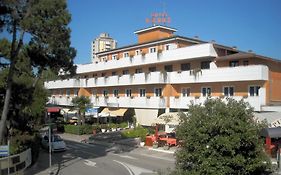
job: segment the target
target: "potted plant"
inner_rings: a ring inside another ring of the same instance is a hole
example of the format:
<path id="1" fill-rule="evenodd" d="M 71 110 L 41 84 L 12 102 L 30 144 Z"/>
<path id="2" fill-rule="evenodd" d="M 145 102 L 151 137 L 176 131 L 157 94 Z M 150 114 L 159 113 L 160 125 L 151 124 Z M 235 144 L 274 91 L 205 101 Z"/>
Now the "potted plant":
<path id="1" fill-rule="evenodd" d="M 175 98 L 178 99 L 179 97 L 179 95 L 176 95 Z"/>

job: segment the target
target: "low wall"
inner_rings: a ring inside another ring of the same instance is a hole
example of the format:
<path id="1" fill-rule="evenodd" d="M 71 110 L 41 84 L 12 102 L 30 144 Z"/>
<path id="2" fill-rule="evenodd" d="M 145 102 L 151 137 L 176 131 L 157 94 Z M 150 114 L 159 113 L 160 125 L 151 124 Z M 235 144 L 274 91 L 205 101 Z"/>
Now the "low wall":
<path id="1" fill-rule="evenodd" d="M 30 165 L 31 165 L 32 159 L 31 154 L 31 150 L 30 148 L 25 151 L 19 154 L 10 156 L 8 162 L 8 157 L 1 158 L 0 161 L 0 175 L 8 175 L 8 165 L 10 168 L 10 175 L 21 174 L 23 174 L 24 170 Z"/>

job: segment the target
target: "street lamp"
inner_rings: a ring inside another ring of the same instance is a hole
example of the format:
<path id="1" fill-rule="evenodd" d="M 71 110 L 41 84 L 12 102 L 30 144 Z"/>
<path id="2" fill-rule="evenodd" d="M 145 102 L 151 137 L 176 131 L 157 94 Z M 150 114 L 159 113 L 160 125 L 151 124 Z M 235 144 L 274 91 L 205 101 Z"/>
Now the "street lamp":
<path id="1" fill-rule="evenodd" d="M 51 138 L 52 140 L 51 131 L 51 119 L 49 111 L 47 114 L 48 115 L 49 123 L 49 135 L 48 133 L 49 137 L 49 174 L 52 175 L 53 173 L 51 169 L 52 163 L 52 156 L 51 158 L 52 154 L 51 156 L 52 152 Z"/>

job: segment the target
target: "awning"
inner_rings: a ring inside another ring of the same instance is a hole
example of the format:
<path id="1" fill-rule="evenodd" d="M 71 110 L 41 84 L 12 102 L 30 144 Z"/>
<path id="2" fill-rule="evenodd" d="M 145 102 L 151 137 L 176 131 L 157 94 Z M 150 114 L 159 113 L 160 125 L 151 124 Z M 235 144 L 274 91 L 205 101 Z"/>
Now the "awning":
<path id="1" fill-rule="evenodd" d="M 129 109 L 125 108 L 105 108 L 98 114 L 102 117 L 110 117 L 108 116 L 112 117 L 119 116 L 124 116 L 125 112 Z"/>
<path id="2" fill-rule="evenodd" d="M 159 116 L 159 117 L 154 120 L 155 124 L 166 124 L 175 125 L 179 125 L 180 119 L 179 113 L 177 112 L 171 112 L 167 113 L 164 113 Z M 166 118 L 166 122 L 165 120 Z"/>
<path id="3" fill-rule="evenodd" d="M 258 122 L 266 121 L 268 123 L 268 127 L 272 128 L 275 127 L 281 127 L 281 112 L 255 112 L 254 115 L 255 120 Z"/>
<path id="4" fill-rule="evenodd" d="M 278 127 L 274 128 L 266 128 L 262 129 L 261 134 L 261 136 L 273 138 L 281 138 L 281 127 Z"/>
<path id="5" fill-rule="evenodd" d="M 56 112 L 60 112 L 60 109 L 62 108 L 58 107 L 48 107 L 47 110 L 48 113 Z"/>

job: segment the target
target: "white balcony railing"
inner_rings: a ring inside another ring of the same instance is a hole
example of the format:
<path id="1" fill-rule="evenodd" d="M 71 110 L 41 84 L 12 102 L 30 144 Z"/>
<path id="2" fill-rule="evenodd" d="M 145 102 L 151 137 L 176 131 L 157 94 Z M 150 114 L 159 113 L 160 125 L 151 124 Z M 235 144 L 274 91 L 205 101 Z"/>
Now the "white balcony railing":
<path id="1" fill-rule="evenodd" d="M 247 81 L 264 80 L 268 80 L 268 67 L 263 65 L 254 65 L 252 66 L 229 67 L 200 70 L 195 76 L 192 71 L 170 72 L 166 73 L 160 72 L 141 73 L 130 75 L 114 76 L 94 78 L 84 79 L 78 79 L 59 80 L 55 81 L 45 82 L 45 87 L 48 89 L 66 88 L 95 87 L 118 86 L 132 85 L 153 84 L 163 84 L 168 83 L 172 84 L 191 83 L 200 83 L 232 81 Z"/>
<path id="2" fill-rule="evenodd" d="M 143 97 L 92 97 L 91 100 L 94 106 L 103 106 L 112 107 L 131 108 L 165 108 L 166 106 L 166 101 L 168 101 L 164 98 L 158 97 L 149 97 L 151 98 Z"/>
<path id="3" fill-rule="evenodd" d="M 194 104 L 204 104 L 207 98 L 205 97 L 200 97 L 196 98 L 192 96 L 188 97 L 180 97 L 176 98 L 174 97 L 170 97 L 170 108 L 182 109 L 186 109 L 189 108 L 189 105 Z M 267 103 L 266 102 L 265 88 L 260 88 L 259 91 L 259 96 L 249 96 L 245 98 L 244 99 L 244 101 L 249 103 L 252 108 L 253 106 L 254 111 L 261 111 L 262 107 L 263 106 Z M 233 97 L 228 97 L 239 101 L 244 98 L 242 96 L 231 96 Z M 220 98 L 218 97 L 210 97 L 213 98 Z M 223 99 L 226 100 L 226 97 Z"/>
<path id="4" fill-rule="evenodd" d="M 60 96 L 51 96 L 53 97 L 49 97 L 48 102 L 48 103 L 56 105 L 67 106 L 73 106 L 72 101 L 72 97 Z"/>
<path id="5" fill-rule="evenodd" d="M 85 79 L 67 79 L 63 80 L 60 80 L 45 82 L 44 83 L 45 88 L 50 89 L 68 88 L 79 88 L 83 86 Z"/>
<path id="6" fill-rule="evenodd" d="M 173 84 L 188 83 L 193 83 L 222 82 L 227 81 L 225 82 L 234 81 L 245 81 L 264 80 L 268 80 L 268 67 L 263 65 L 255 65 L 251 66 L 247 66 L 231 67 L 227 67 L 211 69 L 205 69 L 197 71 L 197 73 L 193 73 L 193 70 L 189 71 L 176 72 L 172 72 L 168 75 L 169 79 L 169 83 Z"/>
<path id="7" fill-rule="evenodd" d="M 98 71 L 102 71 L 120 68 L 126 68 L 135 66 L 139 66 L 151 64 L 162 63 L 166 62 L 183 60 L 190 59 L 206 57 L 217 57 L 216 51 L 215 50 L 212 44 L 208 43 L 204 43 L 206 44 L 199 44 L 191 46 L 180 48 L 175 49 L 163 52 L 159 54 L 158 53 L 154 53 L 146 54 L 145 56 L 137 55 L 133 57 L 121 58 L 123 59 L 117 60 L 110 60 L 106 62 L 101 62 L 89 64 L 78 65 L 77 70 L 77 74 L 93 72 Z"/>

